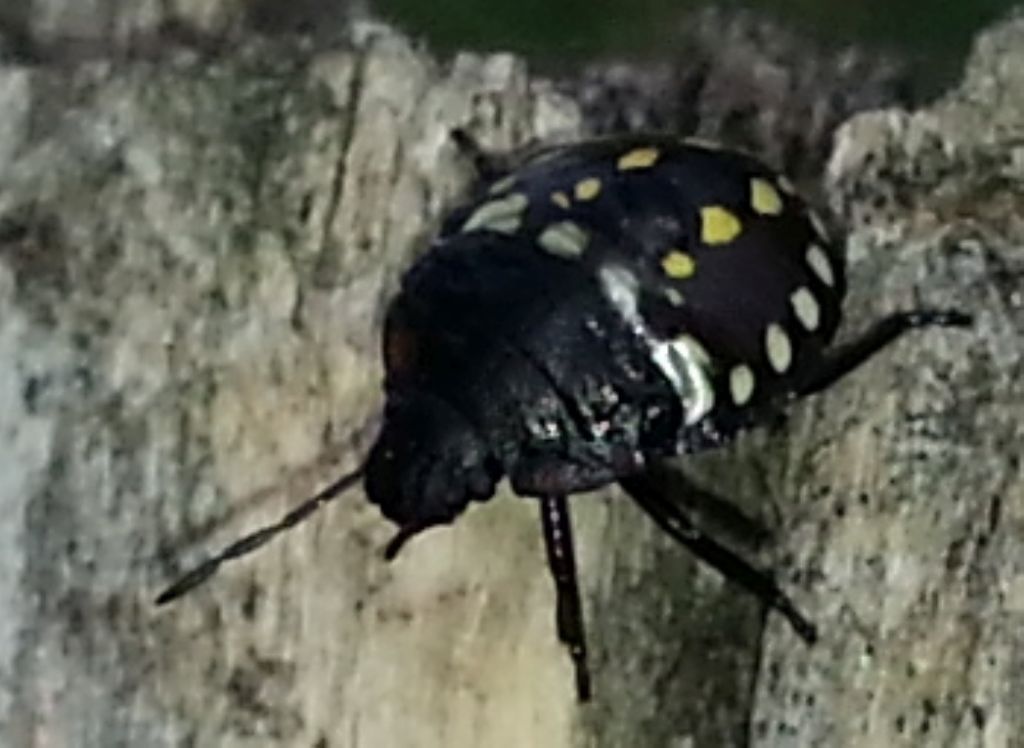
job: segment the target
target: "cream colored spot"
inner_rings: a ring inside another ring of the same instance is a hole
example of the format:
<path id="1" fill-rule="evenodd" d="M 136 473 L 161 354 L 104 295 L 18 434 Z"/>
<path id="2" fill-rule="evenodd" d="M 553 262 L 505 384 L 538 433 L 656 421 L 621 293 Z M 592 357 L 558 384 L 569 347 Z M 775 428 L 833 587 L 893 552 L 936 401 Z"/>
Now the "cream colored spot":
<path id="1" fill-rule="evenodd" d="M 750 198 L 753 209 L 761 215 L 779 215 L 783 209 L 783 203 L 780 195 L 773 185 L 764 179 L 755 178 L 750 180 Z"/>
<path id="2" fill-rule="evenodd" d="M 720 143 L 698 137 L 685 137 L 682 141 L 685 145 L 696 148 L 709 151 L 719 151 L 723 148 Z"/>
<path id="3" fill-rule="evenodd" d="M 694 259 L 688 254 L 676 249 L 672 249 L 663 257 L 661 263 L 663 270 L 667 276 L 676 279 L 686 279 L 692 277 L 696 270 L 696 264 Z"/>
<path id="4" fill-rule="evenodd" d="M 552 194 L 550 199 L 554 204 L 563 209 L 569 209 L 571 205 L 571 202 L 568 196 L 564 192 L 558 191 Z"/>
<path id="5" fill-rule="evenodd" d="M 809 289 L 805 287 L 800 287 L 790 295 L 790 302 L 796 316 L 806 331 L 811 332 L 817 330 L 820 320 L 820 308 L 816 299 Z"/>
<path id="6" fill-rule="evenodd" d="M 791 196 L 796 195 L 796 188 L 790 179 L 787 176 L 779 174 L 776 179 L 776 183 L 781 191 Z"/>
<path id="7" fill-rule="evenodd" d="M 811 244 L 808 248 L 806 255 L 806 261 L 816 276 L 826 285 L 832 287 L 835 283 L 835 277 L 833 268 L 830 260 L 822 247 L 816 244 Z"/>
<path id="8" fill-rule="evenodd" d="M 742 406 L 748 403 L 753 395 L 755 384 L 754 374 L 750 367 L 742 364 L 735 367 L 730 371 L 729 384 L 731 396 L 734 404 L 738 406 Z"/>
<path id="9" fill-rule="evenodd" d="M 651 147 L 644 147 L 635 149 L 624 154 L 619 158 L 617 166 L 619 170 L 627 170 L 645 168 L 652 166 L 660 156 L 660 152 L 657 148 Z"/>
<path id="10" fill-rule="evenodd" d="M 813 211 L 809 211 L 809 219 L 812 225 L 812 227 L 818 238 L 824 241 L 828 241 L 829 234 L 828 230 L 819 214 Z"/>
<path id="11" fill-rule="evenodd" d="M 679 307 L 683 306 L 685 303 L 685 298 L 681 292 L 677 289 L 672 287 L 668 287 L 663 290 L 664 296 L 672 306 Z"/>
<path id="12" fill-rule="evenodd" d="M 601 192 L 601 183 L 599 179 L 595 178 L 586 178 L 576 183 L 574 190 L 575 198 L 580 201 L 588 201 L 593 199 Z"/>
<path id="13" fill-rule="evenodd" d="M 494 182 L 489 188 L 488 192 L 492 195 L 497 195 L 506 191 L 514 185 L 516 181 L 515 175 L 510 174 Z"/>
<path id="14" fill-rule="evenodd" d="M 766 351 L 768 360 L 773 370 L 780 374 L 784 373 L 789 367 L 792 361 L 792 349 L 790 340 L 784 329 L 778 323 L 770 323 L 766 329 L 765 340 Z"/>
<path id="15" fill-rule="evenodd" d="M 737 216 L 728 210 L 720 206 L 708 206 L 701 209 L 701 238 L 703 243 L 710 245 L 722 244 L 730 242 L 738 236 L 741 230 L 741 224 Z"/>
<path id="16" fill-rule="evenodd" d="M 487 229 L 501 233 L 514 234 L 520 227 L 523 213 L 529 202 L 527 196 L 521 193 L 515 193 L 503 198 L 493 200 L 483 204 L 472 214 L 462 227 L 462 232 L 468 232 L 480 229 Z"/>
<path id="17" fill-rule="evenodd" d="M 562 221 L 550 225 L 543 230 L 538 238 L 538 242 L 545 251 L 561 257 L 572 258 L 578 257 L 585 251 L 588 241 L 588 234 L 579 225 L 571 221 Z"/>

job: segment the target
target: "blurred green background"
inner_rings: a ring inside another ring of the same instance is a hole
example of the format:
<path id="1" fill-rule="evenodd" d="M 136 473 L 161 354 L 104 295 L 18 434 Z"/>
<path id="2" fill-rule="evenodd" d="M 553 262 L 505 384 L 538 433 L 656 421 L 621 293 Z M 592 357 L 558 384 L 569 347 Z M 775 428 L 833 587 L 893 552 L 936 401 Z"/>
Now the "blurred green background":
<path id="1" fill-rule="evenodd" d="M 609 53 L 642 58 L 669 53 L 674 33 L 686 12 L 708 4 L 705 0 L 378 0 L 373 4 L 381 14 L 416 35 L 421 35 L 441 53 L 455 49 L 512 50 L 525 54 L 541 65 L 566 64 Z M 832 45 L 854 42 L 898 52 L 911 60 L 917 76 L 933 84 L 956 73 L 974 32 L 1020 4 L 1020 0 L 745 0 L 725 1 L 717 4 L 761 10 Z"/>

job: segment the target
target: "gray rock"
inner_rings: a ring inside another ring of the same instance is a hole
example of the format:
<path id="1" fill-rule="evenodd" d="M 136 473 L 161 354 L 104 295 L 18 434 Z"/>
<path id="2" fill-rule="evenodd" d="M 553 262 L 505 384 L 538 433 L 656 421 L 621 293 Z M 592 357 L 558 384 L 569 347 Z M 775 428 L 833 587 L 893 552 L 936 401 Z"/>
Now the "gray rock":
<path id="1" fill-rule="evenodd" d="M 1019 747 L 1024 733 L 1024 645 L 1024 556 L 1022 552 L 1022 457 L 1024 321 L 1024 232 L 1020 143 L 1024 128 L 1024 20 L 1016 18 L 978 38 L 960 86 L 927 109 L 881 111 L 855 117 L 841 129 L 829 170 L 832 204 L 850 225 L 851 294 L 847 306 L 852 328 L 889 309 L 919 301 L 973 310 L 977 320 L 972 334 L 935 334 L 906 343 L 808 408 L 796 422 L 786 493 L 797 500 L 786 540 L 808 589 L 807 598 L 826 634 L 819 646 L 807 651 L 778 625 L 768 626 L 754 709 L 754 745 L 770 746 L 938 745 Z"/>

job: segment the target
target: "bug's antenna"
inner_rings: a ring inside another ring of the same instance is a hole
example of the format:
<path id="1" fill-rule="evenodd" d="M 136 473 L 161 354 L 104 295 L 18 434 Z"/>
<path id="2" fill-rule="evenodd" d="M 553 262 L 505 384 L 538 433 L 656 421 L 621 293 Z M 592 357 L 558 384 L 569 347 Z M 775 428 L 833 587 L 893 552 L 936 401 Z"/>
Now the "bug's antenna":
<path id="1" fill-rule="evenodd" d="M 356 483 L 363 475 L 366 466 L 361 466 L 354 471 L 343 476 L 289 511 L 276 522 L 252 532 L 233 542 L 216 555 L 201 563 L 186 573 L 159 594 L 155 601 L 155 605 L 163 605 L 180 597 L 203 583 L 215 574 L 223 563 L 238 559 L 255 551 L 280 534 L 304 521 L 322 506 L 346 491 Z"/>

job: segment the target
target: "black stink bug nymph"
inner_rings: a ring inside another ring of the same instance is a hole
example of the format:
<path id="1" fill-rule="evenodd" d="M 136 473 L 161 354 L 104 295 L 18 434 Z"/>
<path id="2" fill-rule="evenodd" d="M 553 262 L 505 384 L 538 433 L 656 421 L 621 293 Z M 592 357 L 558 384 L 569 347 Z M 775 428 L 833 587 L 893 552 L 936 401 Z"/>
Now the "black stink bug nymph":
<path id="1" fill-rule="evenodd" d="M 829 347 L 840 321 L 844 282 L 842 263 L 820 224 L 786 179 L 747 155 L 663 136 L 629 136 L 556 147 L 522 159 L 515 169 L 503 169 L 459 133 L 485 178 L 476 198 L 450 214 L 433 246 L 405 274 L 400 291 L 388 308 L 383 339 L 386 402 L 381 429 L 365 463 L 270 525 L 235 542 L 181 578 L 157 598 L 165 604 L 209 578 L 223 562 L 250 553 L 362 479 L 367 496 L 399 530 L 384 552 L 392 559 L 408 539 L 427 528 L 453 522 L 472 501 L 488 501 L 504 477 L 518 496 L 537 498 L 550 569 L 557 592 L 557 631 L 574 661 L 578 698 L 587 700 L 591 690 L 567 496 L 616 482 L 657 524 L 696 555 L 786 617 L 798 635 L 811 643 L 817 631 L 772 579 L 697 527 L 649 477 L 650 466 L 663 458 L 715 447 L 793 399 L 821 391 L 910 329 L 931 326 L 966 326 L 971 318 L 955 310 L 916 309 L 887 315 L 848 344 Z"/>

